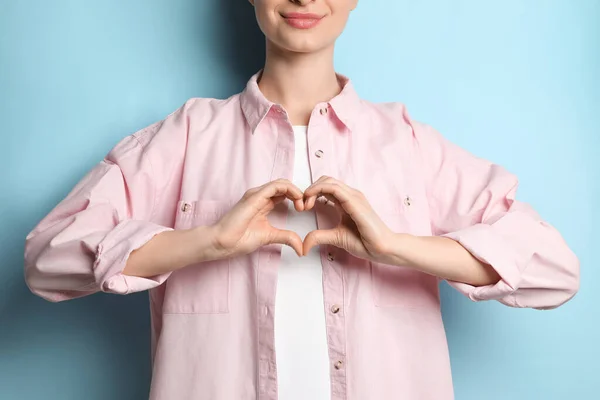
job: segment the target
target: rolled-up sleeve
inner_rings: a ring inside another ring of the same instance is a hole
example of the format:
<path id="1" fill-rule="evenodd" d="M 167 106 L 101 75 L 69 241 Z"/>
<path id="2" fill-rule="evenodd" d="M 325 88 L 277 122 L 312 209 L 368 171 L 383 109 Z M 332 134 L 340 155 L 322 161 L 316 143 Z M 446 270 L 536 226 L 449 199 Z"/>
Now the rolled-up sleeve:
<path id="1" fill-rule="evenodd" d="M 61 301 L 84 296 L 100 291 L 119 294 L 126 294 L 142 291 L 158 286 L 168 278 L 169 273 L 147 278 L 124 275 L 123 271 L 130 254 L 141 247 L 158 234 L 172 229 L 169 216 L 175 214 L 174 205 L 176 201 L 165 200 L 164 191 L 176 194 L 176 190 L 167 190 L 167 185 L 177 185 L 178 178 L 167 172 L 181 170 L 174 164 L 180 164 L 181 160 L 169 161 L 181 156 L 173 148 L 178 135 L 173 133 L 185 118 L 173 113 L 166 122 L 161 121 L 121 140 L 71 191 L 27 236 L 25 246 L 25 281 L 32 292 L 50 301 Z M 148 148 L 159 149 L 161 140 L 166 140 L 165 150 L 172 152 L 162 156 L 167 162 L 162 162 L 156 156 L 148 155 Z M 158 198 L 163 199 L 159 205 Z"/>
<path id="2" fill-rule="evenodd" d="M 513 307 L 526 307 L 540 309 L 549 309 L 557 307 L 571 299 L 579 289 L 579 260 L 556 229 L 541 218 L 529 204 L 516 200 L 518 181 L 516 177 L 502 167 L 475 156 L 447 140 L 430 126 L 413 122 L 413 133 L 426 177 L 433 235 L 445 236 L 458 242 L 476 258 L 494 268 L 501 277 L 499 283 L 479 287 L 452 281 L 448 283 L 473 301 L 496 300 Z"/>

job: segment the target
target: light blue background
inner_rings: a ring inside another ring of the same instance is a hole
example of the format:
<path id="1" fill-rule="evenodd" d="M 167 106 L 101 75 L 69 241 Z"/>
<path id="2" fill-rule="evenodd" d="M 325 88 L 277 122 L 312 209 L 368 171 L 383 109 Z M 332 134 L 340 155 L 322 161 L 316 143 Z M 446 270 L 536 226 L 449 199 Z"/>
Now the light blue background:
<path id="1" fill-rule="evenodd" d="M 443 285 L 444 308 L 457 400 L 556 399 L 599 399 L 600 361 L 600 294 L 593 286 L 600 281 L 597 228 L 600 218 L 592 200 L 600 197 L 600 121 L 600 0 L 512 0 L 498 1 L 462 0 L 362 0 L 337 48 L 337 70 L 350 76 L 363 97 L 376 101 L 403 101 L 413 116 L 431 124 L 455 142 L 484 157 L 504 165 L 521 178 L 520 199 L 529 202 L 562 233 L 582 261 L 582 289 L 573 301 L 554 311 L 515 310 L 495 303 L 473 304 Z M 246 0 L 53 0 L 0 1 L 0 313 L 0 399 L 146 399 L 150 380 L 147 294 L 127 296 L 96 295 L 75 301 L 51 304 L 29 294 L 21 273 L 25 235 L 120 138 L 167 115 L 190 97 L 226 97 L 242 89 L 247 78 L 260 67 L 263 59 L 262 40 Z"/>

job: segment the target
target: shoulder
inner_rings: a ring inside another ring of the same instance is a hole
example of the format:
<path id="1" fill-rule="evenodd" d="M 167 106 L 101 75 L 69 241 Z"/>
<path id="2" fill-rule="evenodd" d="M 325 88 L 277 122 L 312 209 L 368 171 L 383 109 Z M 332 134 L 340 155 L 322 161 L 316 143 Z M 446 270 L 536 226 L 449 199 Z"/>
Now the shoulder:
<path id="1" fill-rule="evenodd" d="M 399 132 L 405 135 L 417 144 L 421 142 L 436 141 L 442 139 L 441 134 L 430 125 L 414 118 L 410 113 L 407 106 L 402 102 L 371 102 L 363 99 L 361 100 L 363 109 L 371 121 L 375 120 L 387 126 L 394 127 L 393 132 Z"/>
<path id="2" fill-rule="evenodd" d="M 197 97 L 188 99 L 182 106 L 182 107 L 174 112 L 174 114 L 181 113 L 195 120 L 211 120 L 225 113 L 237 112 L 241 112 L 240 105 L 240 92 L 224 99 L 212 98 L 205 98 Z"/>
<path id="3" fill-rule="evenodd" d="M 402 125 L 410 128 L 413 124 L 420 125 L 420 123 L 412 118 L 405 104 L 401 102 L 372 102 L 361 98 L 362 110 L 374 118 L 376 118 L 395 125 Z"/>
<path id="4" fill-rule="evenodd" d="M 139 130 L 131 135 L 139 142 L 144 149 L 158 143 L 162 146 L 172 146 L 178 143 L 186 141 L 190 126 L 200 129 L 221 117 L 230 116 L 237 112 L 241 112 L 239 104 L 239 94 L 237 94 L 225 99 L 194 97 L 187 100 L 180 106 L 167 115 L 162 119 L 151 124 Z"/>
<path id="5" fill-rule="evenodd" d="M 157 154 L 182 155 L 186 145 L 190 125 L 199 126 L 209 123 L 220 114 L 231 113 L 235 108 L 239 95 L 235 95 L 225 99 L 193 97 L 189 99 L 161 119 L 141 128 L 121 139 L 109 152 L 105 157 L 106 161 L 116 162 L 124 158 L 147 155 L 151 157 Z"/>

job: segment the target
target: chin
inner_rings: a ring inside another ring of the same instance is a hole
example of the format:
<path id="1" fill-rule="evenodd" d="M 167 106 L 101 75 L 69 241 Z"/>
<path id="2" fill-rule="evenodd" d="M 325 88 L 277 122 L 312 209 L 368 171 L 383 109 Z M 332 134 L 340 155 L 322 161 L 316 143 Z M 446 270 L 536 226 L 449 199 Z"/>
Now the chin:
<path id="1" fill-rule="evenodd" d="M 286 50 L 290 52 L 297 53 L 315 53 L 320 51 L 324 49 L 324 47 L 317 46 L 303 45 L 301 46 L 286 46 L 285 49 Z"/>
<path id="2" fill-rule="evenodd" d="M 287 40 L 283 40 L 276 43 L 277 46 L 287 51 L 297 53 L 310 53 L 322 51 L 332 45 L 333 42 L 325 42 L 321 39 L 297 38 L 287 38 Z"/>

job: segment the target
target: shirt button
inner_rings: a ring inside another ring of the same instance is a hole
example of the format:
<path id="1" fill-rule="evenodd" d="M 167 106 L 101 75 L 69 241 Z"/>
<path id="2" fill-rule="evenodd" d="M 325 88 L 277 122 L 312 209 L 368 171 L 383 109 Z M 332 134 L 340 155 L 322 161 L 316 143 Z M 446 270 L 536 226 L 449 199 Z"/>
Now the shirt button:
<path id="1" fill-rule="evenodd" d="M 191 204 L 187 203 L 184 203 L 182 206 L 181 210 L 184 212 L 188 212 L 191 208 Z"/>
<path id="2" fill-rule="evenodd" d="M 340 310 L 340 306 L 336 305 L 334 305 L 331 307 L 331 311 L 333 314 L 337 314 Z"/>
<path id="3" fill-rule="evenodd" d="M 320 114 L 323 115 L 327 114 L 328 113 L 328 109 L 326 108 L 321 108 L 320 110 Z"/>
<path id="4" fill-rule="evenodd" d="M 327 255 L 327 259 L 330 261 L 334 261 L 334 257 L 332 253 L 330 251 Z"/>
<path id="5" fill-rule="evenodd" d="M 321 150 L 317 150 L 315 153 L 316 157 L 321 158 L 323 156 L 324 152 Z"/>
<path id="6" fill-rule="evenodd" d="M 407 206 L 411 206 L 412 202 L 412 200 L 408 195 L 404 200 L 404 204 Z"/>
<path id="7" fill-rule="evenodd" d="M 342 368 L 343 364 L 344 363 L 340 360 L 338 360 L 334 365 L 335 369 L 339 370 L 340 369 Z"/>

